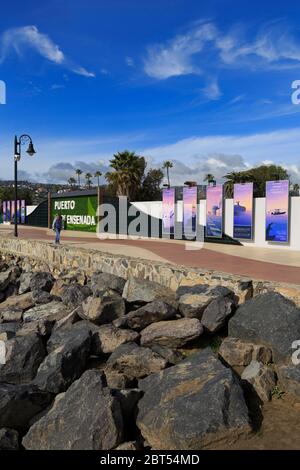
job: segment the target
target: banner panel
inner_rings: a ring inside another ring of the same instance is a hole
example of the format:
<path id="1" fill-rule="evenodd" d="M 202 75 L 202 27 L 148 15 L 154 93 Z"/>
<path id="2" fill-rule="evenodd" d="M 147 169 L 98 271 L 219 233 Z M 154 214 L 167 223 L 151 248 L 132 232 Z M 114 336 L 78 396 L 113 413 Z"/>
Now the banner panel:
<path id="1" fill-rule="evenodd" d="M 234 213 L 233 236 L 234 238 L 245 239 L 251 240 L 253 231 L 253 183 L 246 183 L 244 184 L 234 184 Z"/>
<path id="2" fill-rule="evenodd" d="M 3 222 L 4 222 L 8 221 L 6 220 L 7 214 L 7 206 L 6 201 L 3 201 L 2 206 L 3 218 Z"/>
<path id="3" fill-rule="evenodd" d="M 11 201 L 11 222 L 14 222 L 15 212 L 15 201 Z"/>
<path id="4" fill-rule="evenodd" d="M 20 216 L 21 220 L 21 224 L 25 224 L 26 220 L 26 202 L 25 200 L 21 200 L 21 211 Z"/>
<path id="5" fill-rule="evenodd" d="M 217 238 L 222 238 L 223 228 L 223 185 L 218 185 L 214 186 L 207 186 L 206 207 L 206 237 Z"/>
<path id="6" fill-rule="evenodd" d="M 20 200 L 17 200 L 17 223 L 19 224 L 21 219 L 20 208 Z"/>
<path id="7" fill-rule="evenodd" d="M 183 190 L 183 234 L 190 238 L 194 236 L 196 237 L 197 221 L 197 187 L 195 186 L 193 187 L 184 187 Z"/>
<path id="8" fill-rule="evenodd" d="M 288 242 L 289 238 L 289 180 L 282 180 L 280 181 L 271 181 L 266 183 L 266 241 L 283 242 Z"/>
<path id="9" fill-rule="evenodd" d="M 63 198 L 51 199 L 51 223 L 52 223 L 56 214 L 62 215 L 64 222 L 64 228 L 68 230 L 76 230 L 81 231 L 96 232 L 97 222 L 96 223 L 97 200 L 97 196 L 85 196 L 67 197 Z"/>
<path id="10" fill-rule="evenodd" d="M 162 212 L 162 233 L 167 235 L 174 234 L 175 222 L 175 188 L 166 188 L 163 189 Z"/>

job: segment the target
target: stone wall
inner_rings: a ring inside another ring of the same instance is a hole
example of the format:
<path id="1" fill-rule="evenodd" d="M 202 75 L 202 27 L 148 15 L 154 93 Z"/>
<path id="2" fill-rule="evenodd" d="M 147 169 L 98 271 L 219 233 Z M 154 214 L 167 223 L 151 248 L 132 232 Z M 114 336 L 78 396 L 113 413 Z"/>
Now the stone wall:
<path id="1" fill-rule="evenodd" d="M 292 300 L 300 307 L 300 285 L 274 283 L 261 280 L 254 280 L 240 276 L 215 271 L 156 262 L 102 252 L 98 250 L 85 249 L 70 245 L 55 247 L 52 243 L 32 240 L 13 239 L 6 237 L 0 237 L 0 255 L 7 256 L 21 257 L 20 261 L 26 270 L 49 270 L 56 274 L 64 272 L 80 271 L 89 276 L 95 271 L 101 271 L 118 275 L 126 279 L 132 277 L 154 281 L 175 291 L 179 286 L 200 284 L 219 285 L 228 287 L 234 291 L 241 302 L 257 294 L 272 290 L 276 290 Z"/>

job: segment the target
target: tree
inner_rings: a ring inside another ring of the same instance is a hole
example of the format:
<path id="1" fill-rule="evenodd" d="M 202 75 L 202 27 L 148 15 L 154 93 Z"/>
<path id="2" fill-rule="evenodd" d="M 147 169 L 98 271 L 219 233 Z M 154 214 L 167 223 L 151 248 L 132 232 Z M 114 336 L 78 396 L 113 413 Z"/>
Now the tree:
<path id="1" fill-rule="evenodd" d="M 78 180 L 78 185 L 80 188 L 80 182 L 81 184 L 80 179 L 80 175 L 82 174 L 82 170 L 80 169 L 76 169 L 75 172 L 77 176 Z"/>
<path id="2" fill-rule="evenodd" d="M 94 175 L 95 178 L 97 178 L 97 184 L 99 188 L 100 185 L 100 177 L 102 176 L 102 172 L 98 171 L 96 171 Z"/>
<path id="3" fill-rule="evenodd" d="M 70 177 L 68 180 L 69 185 L 72 187 L 76 185 L 76 179 L 74 177 Z"/>
<path id="4" fill-rule="evenodd" d="M 126 196 L 130 199 L 133 200 L 140 190 L 146 166 L 146 162 L 144 157 L 136 155 L 135 152 L 126 151 L 115 153 L 112 160 L 110 160 L 110 165 L 113 171 L 107 172 L 105 176 L 110 186 L 110 191 L 118 196 Z"/>
<path id="5" fill-rule="evenodd" d="M 171 161 L 167 160 L 168 161 L 164 161 L 163 164 L 162 168 L 165 169 L 166 169 L 167 173 L 168 186 L 170 187 L 170 183 L 169 170 L 171 168 L 173 168 L 173 163 Z"/>
<path id="6" fill-rule="evenodd" d="M 293 186 L 293 189 L 296 194 L 299 195 L 300 185 L 297 183 L 296 182 Z"/>
<path id="7" fill-rule="evenodd" d="M 88 187 L 89 190 L 91 188 L 91 184 L 92 174 L 88 172 L 85 175 L 86 183 Z"/>
<path id="8" fill-rule="evenodd" d="M 206 174 L 204 178 L 204 182 L 208 182 L 208 184 L 215 183 L 215 179 L 214 175 L 210 174 Z"/>
<path id="9" fill-rule="evenodd" d="M 161 188 L 160 190 L 161 185 L 164 175 L 161 169 L 150 169 L 145 177 L 143 181 L 139 199 L 146 201 L 159 200 L 161 196 Z"/>
<path id="10" fill-rule="evenodd" d="M 227 179 L 225 183 L 225 189 L 226 197 L 232 197 L 233 191 L 233 184 L 238 183 L 253 182 L 254 186 L 254 193 L 255 197 L 265 197 L 265 187 L 267 181 L 285 180 L 290 178 L 287 172 L 283 167 L 275 165 L 262 165 L 251 169 L 241 172 L 235 172 L 229 173 L 223 177 Z"/>

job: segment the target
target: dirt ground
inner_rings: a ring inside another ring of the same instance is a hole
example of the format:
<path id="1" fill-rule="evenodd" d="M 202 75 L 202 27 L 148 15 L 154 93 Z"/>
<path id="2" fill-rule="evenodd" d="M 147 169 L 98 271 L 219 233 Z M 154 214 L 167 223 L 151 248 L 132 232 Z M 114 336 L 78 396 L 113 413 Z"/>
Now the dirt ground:
<path id="1" fill-rule="evenodd" d="M 285 394 L 281 399 L 274 398 L 271 402 L 264 404 L 262 411 L 263 419 L 259 428 L 249 436 L 240 438 L 235 444 L 230 447 L 230 450 L 300 450 L 300 400 L 297 402 L 293 399 Z"/>

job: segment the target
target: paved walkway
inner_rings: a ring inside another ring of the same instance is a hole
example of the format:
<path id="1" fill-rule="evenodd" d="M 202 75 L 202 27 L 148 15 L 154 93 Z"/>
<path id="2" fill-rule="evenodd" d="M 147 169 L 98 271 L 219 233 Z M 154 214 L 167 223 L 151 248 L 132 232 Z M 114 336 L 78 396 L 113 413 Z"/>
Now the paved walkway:
<path id="1" fill-rule="evenodd" d="M 238 246 L 233 246 L 218 244 L 205 244 L 201 250 L 186 250 L 185 243 L 181 241 L 139 239 L 135 240 L 100 240 L 93 234 L 85 234 L 77 232 L 63 232 L 62 243 L 76 245 L 83 247 L 121 255 L 137 257 L 155 261 L 162 261 L 191 267 L 211 269 L 229 273 L 248 276 L 252 278 L 280 282 L 300 284 L 300 253 L 282 250 L 276 250 Z M 53 232 L 46 229 L 27 227 L 20 227 L 19 234 L 20 238 L 53 241 Z M 12 236 L 12 227 L 2 227 L 0 229 L 0 235 Z"/>

